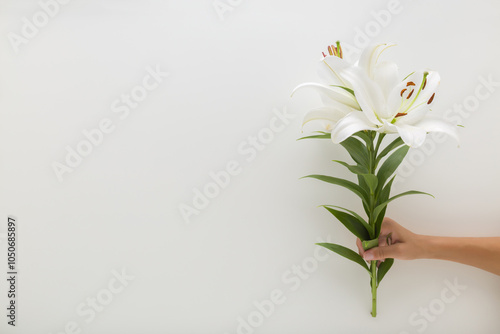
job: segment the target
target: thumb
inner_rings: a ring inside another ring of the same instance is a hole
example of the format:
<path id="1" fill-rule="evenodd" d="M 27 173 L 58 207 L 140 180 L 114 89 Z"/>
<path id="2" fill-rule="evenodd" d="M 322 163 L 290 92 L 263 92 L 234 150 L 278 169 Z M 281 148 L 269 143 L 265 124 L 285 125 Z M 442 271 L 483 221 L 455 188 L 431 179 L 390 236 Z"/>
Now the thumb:
<path id="1" fill-rule="evenodd" d="M 366 251 L 365 252 L 363 256 L 364 260 L 368 261 L 375 260 L 383 260 L 387 258 L 398 258 L 400 254 L 401 249 L 400 248 L 401 244 L 396 244 L 388 246 L 376 247 Z"/>

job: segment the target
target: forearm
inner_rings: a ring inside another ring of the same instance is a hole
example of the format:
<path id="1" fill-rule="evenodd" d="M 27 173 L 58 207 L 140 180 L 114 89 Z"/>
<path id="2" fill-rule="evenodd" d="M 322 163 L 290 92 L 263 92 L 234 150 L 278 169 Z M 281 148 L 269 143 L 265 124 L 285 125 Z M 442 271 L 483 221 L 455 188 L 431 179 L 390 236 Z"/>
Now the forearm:
<path id="1" fill-rule="evenodd" d="M 447 237 L 425 236 L 419 236 L 422 251 L 420 258 L 437 259 L 452 261 L 476 267 L 488 271 L 500 276 L 500 237 L 461 238 L 457 237 Z"/>

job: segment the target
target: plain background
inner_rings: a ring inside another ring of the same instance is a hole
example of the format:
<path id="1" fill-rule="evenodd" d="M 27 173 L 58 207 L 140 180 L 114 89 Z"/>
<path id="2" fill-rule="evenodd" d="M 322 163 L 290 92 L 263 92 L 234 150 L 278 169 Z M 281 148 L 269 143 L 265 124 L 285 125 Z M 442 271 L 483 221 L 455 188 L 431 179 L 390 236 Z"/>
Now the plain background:
<path id="1" fill-rule="evenodd" d="M 348 159 L 342 148 L 327 141 L 297 141 L 304 112 L 321 104 L 317 94 L 305 90 L 290 98 L 291 89 L 305 81 L 318 81 L 316 65 L 327 45 L 339 40 L 352 46 L 359 45 L 361 31 L 370 31 L 369 41 L 398 43 L 383 56 L 400 64 L 402 74 L 427 67 L 441 72 L 441 84 L 433 112 L 460 120 L 460 148 L 452 139 L 408 153 L 414 164 L 408 165 L 394 191 L 423 190 L 436 196 L 408 196 L 390 204 L 388 215 L 417 233 L 459 236 L 500 236 L 499 205 L 500 86 L 493 87 L 488 98 L 474 99 L 482 78 L 500 82 L 498 35 L 500 28 L 500 4 L 496 1 L 399 1 L 400 13 L 392 15 L 383 28 L 375 17 L 388 8 L 388 1 L 234 1 L 220 19 L 212 1 L 172 1 L 74 0 L 60 7 L 59 12 L 15 53 L 7 34 L 20 34 L 24 17 L 31 19 L 41 9 L 37 1 L 0 0 L 0 166 L 1 268 L 6 268 L 5 236 L 7 215 L 15 215 L 19 223 L 19 269 L 18 328 L 8 327 L 2 306 L 1 333 L 59 333 L 73 320 L 84 333 L 237 333 L 238 321 L 255 314 L 255 303 L 269 298 L 272 290 L 282 290 L 285 299 L 252 333 L 442 333 L 497 333 L 500 304 L 499 277 L 470 267 L 439 261 L 397 261 L 379 288 L 379 316 L 371 319 L 368 276 L 359 266 L 334 255 L 314 266 L 315 242 L 328 239 L 355 249 L 354 238 L 318 204 L 336 204 L 359 209 L 357 199 L 341 189 L 312 180 L 298 180 L 303 175 L 319 173 L 348 177 L 331 159 Z M 51 165 L 64 160 L 67 146 L 74 147 L 85 138 L 81 131 L 94 129 L 104 117 L 111 119 L 116 128 L 60 183 Z M 232 159 L 239 163 L 242 171 L 187 224 L 179 212 L 180 204 L 192 205 L 194 191 L 212 181 L 208 173 L 223 170 Z M 141 83 L 148 67 L 158 66 L 170 75 L 122 121 L 111 109 L 111 103 Z M 136 277 L 89 323 L 75 311 L 78 305 L 106 289 L 115 269 Z M 267 126 L 277 110 L 285 110 L 296 117 L 249 162 L 237 149 Z M 447 279 L 468 287 L 450 304 L 439 303 Z M 284 279 L 294 266 L 306 264 L 311 271 L 297 289 Z M 432 305 L 439 313 L 423 327 L 409 323 L 412 314 Z M 6 305 L 6 280 L 0 280 L 0 305 Z M 461 115 L 453 106 L 470 104 Z"/>

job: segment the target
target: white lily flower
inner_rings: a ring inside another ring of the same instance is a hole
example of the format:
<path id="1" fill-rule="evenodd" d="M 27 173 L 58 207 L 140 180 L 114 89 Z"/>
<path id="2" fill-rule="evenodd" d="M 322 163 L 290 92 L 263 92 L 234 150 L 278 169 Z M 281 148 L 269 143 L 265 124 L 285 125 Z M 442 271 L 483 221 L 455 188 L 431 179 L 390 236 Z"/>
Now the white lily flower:
<path id="1" fill-rule="evenodd" d="M 362 110 L 352 92 L 352 88 L 348 80 L 340 74 L 341 70 L 354 66 L 344 59 L 342 50 L 339 41 L 336 46 L 332 45 L 328 47 L 329 56 L 324 54 L 319 64 L 318 73 L 324 83 L 304 83 L 298 86 L 293 90 L 292 95 L 299 89 L 308 87 L 318 91 L 324 105 L 325 106 L 309 111 L 304 118 L 303 125 L 314 120 L 322 120 L 327 121 L 327 130 L 331 130 L 330 125 L 333 125 L 348 114 L 356 110 Z"/>
<path id="2" fill-rule="evenodd" d="M 453 137 L 458 141 L 457 128 L 442 120 L 428 114 L 433 103 L 440 78 L 438 72 L 428 71 L 415 71 L 400 82 L 397 66 L 392 62 L 378 62 L 381 53 L 393 44 L 379 44 L 367 48 L 362 54 L 357 64 L 348 66 L 345 62 L 329 60 L 325 62 L 331 71 L 330 80 L 336 79 L 341 82 L 344 92 L 348 93 L 347 88 L 353 90 L 350 94 L 360 108 L 356 108 L 354 103 L 348 105 L 346 99 L 336 99 L 337 96 L 325 94 L 325 88 L 309 84 L 304 85 L 314 87 L 329 98 L 337 101 L 335 114 L 332 110 L 331 100 L 327 110 L 313 110 L 306 115 L 305 121 L 321 118 L 322 113 L 328 115 L 324 119 L 336 122 L 331 133 L 333 143 L 339 143 L 358 131 L 365 130 L 372 130 L 382 133 L 398 133 L 406 144 L 412 147 L 422 146 L 428 132 L 443 132 Z M 345 113 L 341 119 L 337 118 L 339 111 Z"/>

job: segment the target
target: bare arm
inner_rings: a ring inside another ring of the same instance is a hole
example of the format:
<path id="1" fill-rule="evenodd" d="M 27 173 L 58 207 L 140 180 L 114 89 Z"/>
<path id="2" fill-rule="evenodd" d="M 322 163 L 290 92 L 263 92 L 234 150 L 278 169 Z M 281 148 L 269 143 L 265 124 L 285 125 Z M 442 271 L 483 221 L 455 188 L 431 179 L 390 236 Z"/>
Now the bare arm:
<path id="1" fill-rule="evenodd" d="M 404 228 L 393 220 L 389 218 L 385 218 L 382 227 L 379 240 L 379 246 L 371 249 L 367 251 L 363 251 L 359 238 L 357 243 L 359 252 L 363 256 L 365 260 L 382 260 L 386 258 L 391 258 L 408 260 L 415 259 L 436 259 L 452 261 L 476 267 L 500 276 L 500 237 L 444 237 L 420 235 L 414 233 Z"/>

